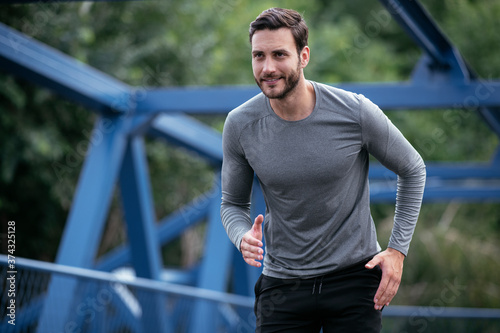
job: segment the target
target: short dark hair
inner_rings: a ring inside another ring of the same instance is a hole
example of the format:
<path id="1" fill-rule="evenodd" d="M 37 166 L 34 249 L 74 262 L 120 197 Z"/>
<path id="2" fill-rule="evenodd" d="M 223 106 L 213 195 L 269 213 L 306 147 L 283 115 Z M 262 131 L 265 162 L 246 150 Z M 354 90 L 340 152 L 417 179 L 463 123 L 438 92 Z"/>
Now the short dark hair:
<path id="1" fill-rule="evenodd" d="M 250 24 L 249 35 L 250 43 L 252 43 L 252 38 L 256 31 L 269 29 L 270 30 L 276 30 L 282 28 L 289 28 L 291 31 L 294 38 L 298 54 L 301 52 L 304 47 L 308 45 L 308 28 L 305 21 L 301 15 L 295 10 L 279 8 L 271 8 L 264 11 Z"/>

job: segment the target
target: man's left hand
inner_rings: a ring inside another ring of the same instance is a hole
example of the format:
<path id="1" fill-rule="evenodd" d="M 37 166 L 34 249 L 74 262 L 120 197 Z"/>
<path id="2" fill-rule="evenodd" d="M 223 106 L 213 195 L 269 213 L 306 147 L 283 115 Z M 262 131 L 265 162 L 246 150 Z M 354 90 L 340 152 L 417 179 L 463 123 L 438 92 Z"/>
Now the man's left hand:
<path id="1" fill-rule="evenodd" d="M 381 252 L 375 256 L 365 266 L 366 268 L 371 269 L 378 265 L 379 265 L 382 271 L 382 275 L 381 282 L 374 298 L 375 308 L 377 310 L 381 310 L 384 306 L 388 306 L 397 292 L 401 281 L 403 267 L 403 263 L 405 256 L 400 252 L 389 247 L 387 250 Z"/>

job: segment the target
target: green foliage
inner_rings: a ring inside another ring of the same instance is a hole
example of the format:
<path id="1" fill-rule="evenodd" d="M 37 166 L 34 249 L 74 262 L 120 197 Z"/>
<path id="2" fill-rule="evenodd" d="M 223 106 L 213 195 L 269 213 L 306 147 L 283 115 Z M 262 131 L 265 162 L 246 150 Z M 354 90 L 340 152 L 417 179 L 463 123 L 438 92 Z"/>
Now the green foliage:
<path id="1" fill-rule="evenodd" d="M 377 1 L 302 1 L 187 0 L 181 1 L 84 2 L 42 2 L 25 5 L 0 5 L 0 21 L 75 58 L 138 88 L 153 86 L 219 85 L 253 84 L 247 26 L 262 10 L 274 6 L 293 8 L 303 13 L 310 27 L 311 61 L 305 72 L 308 79 L 329 83 L 362 81 L 369 82 L 407 80 L 420 54 L 419 50 Z M 46 90 L 12 77 L 7 73 L 0 73 L 0 223 L 15 219 L 20 246 L 16 253 L 21 256 L 45 260 L 54 260 L 86 150 L 95 116 L 81 107 L 56 96 Z M 424 204 L 405 267 L 403 282 L 394 304 L 431 305 L 440 301 L 446 306 L 500 307 L 499 263 L 500 213 L 498 203 L 469 204 L 452 202 L 448 204 Z M 460 110 L 394 111 L 387 114 L 420 152 L 426 161 L 487 161 L 498 146 L 498 139 L 472 109 Z M 472 67 L 485 79 L 500 77 L 500 36 L 497 31 L 500 2 L 461 0 L 438 1 L 423 0 L 423 3 Z M 159 219 L 210 189 L 214 171 L 197 157 L 159 141 L 148 139 L 146 145 L 156 213 Z M 100 252 L 101 254 L 126 241 L 118 195 L 113 203 Z M 372 210 L 382 246 L 386 244 L 392 227 L 393 205 L 373 205 Z M 183 265 L 182 239 L 163 249 L 165 264 Z M 451 303 L 442 298 L 443 291 L 455 282 L 464 287 Z M 196 117 L 220 131 L 224 121 L 223 117 Z"/>
<path id="2" fill-rule="evenodd" d="M 392 121 L 419 152 L 425 161 L 489 161 L 495 152 L 499 144 L 498 137 L 489 129 L 487 125 L 474 110 L 468 109 L 446 110 L 391 111 L 386 113 Z M 476 142 L 481 142 L 480 146 Z"/>
<path id="3" fill-rule="evenodd" d="M 500 237 L 500 204 L 478 204 L 451 202 L 447 204 L 424 204 L 405 264 L 403 276 L 403 283 L 393 303 L 398 304 L 428 305 L 447 306 L 498 307 L 500 298 L 500 287 L 497 281 L 491 278 L 500 274 L 500 264 L 498 256 L 500 249 L 498 241 Z M 378 209 L 374 210 L 374 218 L 379 220 L 377 227 L 382 247 L 388 241 L 392 227 L 393 209 L 392 205 L 377 205 Z M 453 298 L 446 289 L 450 283 L 460 285 Z"/>
<path id="4" fill-rule="evenodd" d="M 78 145 L 85 140 L 85 131 L 90 131 L 92 127 L 92 116 L 87 110 L 56 97 L 43 89 L 35 88 L 29 84 L 15 80 L 1 73 L 0 80 L 5 88 L 0 90 L 0 150 L 1 154 L 0 175 L 0 217 L 4 226 L 9 219 L 16 219 L 16 234 L 23 246 L 18 246 L 16 253 L 20 256 L 31 257 L 35 256 L 40 259 L 53 260 L 62 233 L 62 229 L 70 205 L 79 171 L 85 152 L 77 151 Z M 65 167 L 59 170 L 58 165 Z"/>

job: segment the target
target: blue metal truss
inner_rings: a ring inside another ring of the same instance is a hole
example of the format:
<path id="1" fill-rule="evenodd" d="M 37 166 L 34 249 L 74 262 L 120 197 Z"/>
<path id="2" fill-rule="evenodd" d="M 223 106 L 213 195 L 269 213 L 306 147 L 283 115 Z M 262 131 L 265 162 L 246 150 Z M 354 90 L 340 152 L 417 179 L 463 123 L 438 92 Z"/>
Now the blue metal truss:
<path id="1" fill-rule="evenodd" d="M 57 257 L 57 264 L 110 271 L 125 266 L 132 266 L 137 277 L 183 284 L 224 292 L 231 281 L 235 294 L 252 295 L 254 282 L 261 271 L 244 264 L 235 248 L 230 243 L 221 225 L 219 213 L 220 199 L 220 168 L 222 161 L 221 134 L 196 120 L 188 114 L 224 114 L 260 92 L 256 86 L 239 86 L 168 88 L 148 89 L 132 87 L 22 34 L 0 23 L 0 69 L 34 82 L 87 107 L 100 115 L 94 125 L 94 136 L 100 138 L 90 148 L 82 170 Z M 424 52 L 408 82 L 341 84 L 335 86 L 363 94 L 386 110 L 453 108 L 475 108 L 496 134 L 500 137 L 500 80 L 480 80 L 417 1 L 381 0 L 384 6 Z M 147 162 L 145 158 L 144 136 L 160 137 L 197 154 L 217 171 L 212 190 L 159 221 L 154 213 Z M 469 201 L 500 200 L 500 149 L 489 163 L 428 163 L 428 184 L 423 198 L 428 201 L 459 199 Z M 203 221 L 207 221 L 205 255 L 198 265 L 186 271 L 166 270 L 161 263 L 160 248 L 177 237 L 188 228 Z M 76 282 L 54 277 L 51 283 L 40 314 L 39 332 L 64 331 L 72 316 L 70 305 L 78 295 Z M 129 242 L 100 258 L 95 258 L 114 190 L 119 185 L 126 220 Z M 395 201 L 395 175 L 375 164 L 370 171 L 372 202 Z M 196 318 L 189 329 L 193 332 L 216 330 L 207 326 L 214 310 L 201 300 L 195 304 Z M 152 311 L 134 326 L 136 331 L 150 332 L 159 327 L 170 330 L 168 321 L 158 312 Z M 264 201 L 257 182 L 253 194 L 252 216 L 265 211 Z M 166 299 L 156 298 L 158 310 Z M 65 290 L 62 298 L 58 290 Z"/>
<path id="2" fill-rule="evenodd" d="M 447 85 L 457 86 L 462 84 L 467 85 L 471 83 L 481 84 L 476 75 L 464 60 L 458 51 L 441 31 L 418 1 L 394 0 L 380 0 L 395 19 L 423 51 L 424 55 L 416 67 L 413 75 L 412 80 L 422 84 L 437 83 L 442 86 Z M 478 111 L 495 133 L 500 137 L 500 111 L 497 104 L 485 104 L 476 102 L 490 95 L 499 95 L 493 86 L 477 86 L 474 90 L 462 95 L 462 101 L 458 103 L 449 105 L 454 107 L 471 105 L 477 107 Z"/>

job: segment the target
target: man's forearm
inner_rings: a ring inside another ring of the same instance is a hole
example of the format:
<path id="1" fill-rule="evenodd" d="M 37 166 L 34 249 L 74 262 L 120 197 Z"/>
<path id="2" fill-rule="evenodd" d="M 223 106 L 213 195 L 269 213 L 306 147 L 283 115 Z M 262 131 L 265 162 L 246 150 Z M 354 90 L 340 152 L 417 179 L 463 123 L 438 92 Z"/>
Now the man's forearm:
<path id="1" fill-rule="evenodd" d="M 425 166 L 422 160 L 419 159 L 420 163 L 410 172 L 403 175 L 398 176 L 397 188 L 396 207 L 394 221 L 394 225 L 389 242 L 388 247 L 395 249 L 402 253 L 406 256 L 408 252 L 409 247 L 418 218 L 421 206 L 425 184 L 426 174 Z"/>
<path id="2" fill-rule="evenodd" d="M 222 223 L 227 233 L 229 238 L 234 245 L 240 250 L 240 246 L 241 240 L 243 236 L 247 231 L 251 229 L 252 225 L 250 214 L 250 206 L 248 205 L 241 206 L 232 204 L 224 201 L 224 198 L 221 205 L 221 217 Z"/>

